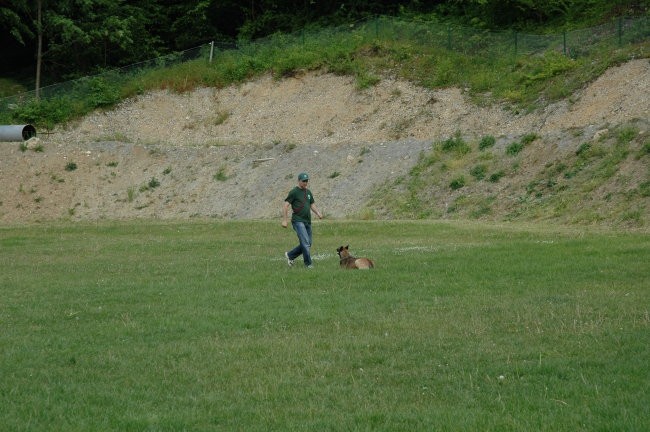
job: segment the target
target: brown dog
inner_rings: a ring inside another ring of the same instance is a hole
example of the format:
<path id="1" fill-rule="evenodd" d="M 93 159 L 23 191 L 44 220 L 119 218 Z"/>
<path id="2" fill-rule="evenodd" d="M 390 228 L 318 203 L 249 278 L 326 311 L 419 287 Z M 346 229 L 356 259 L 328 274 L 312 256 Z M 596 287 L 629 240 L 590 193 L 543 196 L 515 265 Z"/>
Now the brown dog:
<path id="1" fill-rule="evenodd" d="M 370 269 L 374 268 L 374 263 L 371 259 L 367 258 L 358 258 L 354 257 L 349 254 L 349 245 L 345 246 L 341 246 L 336 250 L 340 258 L 340 267 L 346 269 Z"/>

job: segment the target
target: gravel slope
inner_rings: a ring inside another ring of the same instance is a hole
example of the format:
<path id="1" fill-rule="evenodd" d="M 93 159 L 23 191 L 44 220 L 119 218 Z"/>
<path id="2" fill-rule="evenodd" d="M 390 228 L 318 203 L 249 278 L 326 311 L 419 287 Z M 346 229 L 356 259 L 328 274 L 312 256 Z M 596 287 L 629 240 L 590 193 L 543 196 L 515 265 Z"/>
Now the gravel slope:
<path id="1" fill-rule="evenodd" d="M 502 106 L 481 107 L 471 104 L 460 89 L 425 90 L 403 81 L 385 79 L 373 88 L 357 92 L 352 78 L 328 74 L 308 73 L 278 81 L 268 77 L 224 89 L 203 88 L 183 95 L 160 91 L 129 100 L 109 111 L 95 113 L 68 127 L 39 135 L 38 142 L 28 143 L 32 147 L 41 145 L 43 151 L 20 151 L 17 143 L 0 143 L 0 223 L 15 223 L 65 219 L 80 220 L 141 218 L 279 218 L 282 201 L 299 171 L 308 171 L 312 177 L 311 189 L 327 218 L 354 217 L 376 187 L 409 172 L 423 150 L 431 148 L 432 143 L 460 131 L 468 141 L 490 134 L 503 140 L 534 132 L 544 138 L 540 142 L 556 155 L 559 148 L 574 150 L 582 141 L 595 139 L 606 128 L 638 119 L 650 120 L 650 61 L 642 58 L 611 69 L 573 97 L 534 113 L 516 115 Z"/>

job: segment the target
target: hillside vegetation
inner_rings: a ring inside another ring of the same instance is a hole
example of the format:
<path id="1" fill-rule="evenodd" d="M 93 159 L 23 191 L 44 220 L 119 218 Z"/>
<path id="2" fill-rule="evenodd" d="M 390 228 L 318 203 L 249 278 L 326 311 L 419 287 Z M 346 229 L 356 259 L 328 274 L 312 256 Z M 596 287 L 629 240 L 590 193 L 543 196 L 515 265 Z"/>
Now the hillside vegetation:
<path id="1" fill-rule="evenodd" d="M 276 218 L 281 200 L 299 171 L 307 170 L 317 176 L 312 186 L 330 218 L 467 218 L 493 220 L 534 220 L 640 228 L 648 227 L 650 173 L 648 169 L 648 42 L 644 39 L 618 47 L 606 41 L 574 59 L 551 50 L 527 55 L 486 55 L 479 50 L 463 54 L 428 43 L 417 23 L 399 23 L 380 35 L 372 26 L 346 32 L 320 33 L 295 40 L 280 38 L 242 50 L 223 52 L 213 65 L 201 60 L 150 70 L 125 81 L 92 80 L 89 106 L 67 96 L 21 107 L 11 114 L 25 121 L 32 119 L 41 125 L 40 141 L 21 145 L 2 145 L 1 177 L 6 186 L 0 198 L 0 215 L 5 222 L 69 219 L 218 217 L 222 218 Z M 97 108 L 84 115 L 90 105 Z"/>

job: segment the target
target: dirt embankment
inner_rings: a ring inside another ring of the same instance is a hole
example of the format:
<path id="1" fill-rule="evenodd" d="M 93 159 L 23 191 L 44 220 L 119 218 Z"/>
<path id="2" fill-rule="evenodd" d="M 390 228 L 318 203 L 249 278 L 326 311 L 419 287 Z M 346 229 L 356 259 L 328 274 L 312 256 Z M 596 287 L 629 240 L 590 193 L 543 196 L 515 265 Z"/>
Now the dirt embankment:
<path id="1" fill-rule="evenodd" d="M 124 102 L 111 111 L 97 112 L 64 129 L 39 134 L 38 142 L 29 143 L 30 149 L 22 152 L 17 143 L 0 143 L 0 223 L 11 223 L 68 219 L 72 220 L 211 217 L 222 218 L 278 218 L 281 204 L 299 171 L 309 171 L 312 179 L 311 187 L 325 216 L 339 218 L 354 216 L 378 186 L 408 173 L 422 152 L 431 148 L 432 143 L 460 133 L 469 141 L 489 134 L 503 141 L 529 133 L 539 134 L 536 164 L 544 164 L 544 148 L 555 158 L 559 147 L 573 151 L 586 141 L 598 139 L 603 130 L 637 119 L 647 126 L 650 115 L 650 61 L 641 58 L 612 69 L 571 98 L 530 114 L 516 114 L 502 106 L 481 107 L 471 104 L 460 89 L 425 90 L 403 81 L 385 79 L 372 89 L 357 91 L 352 78 L 326 74 L 310 73 L 277 81 L 270 77 L 223 89 L 204 88 L 182 95 L 162 91 L 149 94 Z M 525 184 L 525 177 L 508 180 Z M 647 171 L 631 175 L 648 176 Z"/>

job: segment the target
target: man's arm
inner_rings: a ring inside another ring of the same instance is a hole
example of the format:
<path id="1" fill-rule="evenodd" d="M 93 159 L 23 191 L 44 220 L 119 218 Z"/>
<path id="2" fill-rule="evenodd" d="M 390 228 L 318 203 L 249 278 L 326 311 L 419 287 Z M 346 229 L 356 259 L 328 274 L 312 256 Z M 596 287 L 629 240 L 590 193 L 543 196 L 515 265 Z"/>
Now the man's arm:
<path id="1" fill-rule="evenodd" d="M 283 216 L 282 221 L 282 227 L 287 228 L 288 222 L 288 211 L 290 204 L 289 202 L 285 201 L 284 200 L 282 212 Z"/>
<path id="2" fill-rule="evenodd" d="M 319 219 L 323 219 L 321 218 L 323 217 L 321 213 L 313 203 L 310 206 L 311 210 L 316 214 Z"/>

